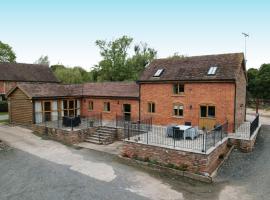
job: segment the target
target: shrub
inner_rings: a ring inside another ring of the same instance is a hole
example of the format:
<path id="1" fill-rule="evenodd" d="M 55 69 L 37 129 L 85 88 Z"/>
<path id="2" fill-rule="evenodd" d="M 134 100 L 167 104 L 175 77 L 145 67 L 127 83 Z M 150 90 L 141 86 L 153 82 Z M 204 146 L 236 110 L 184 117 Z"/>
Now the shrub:
<path id="1" fill-rule="evenodd" d="M 8 105 L 7 101 L 0 101 L 0 112 L 8 112 Z"/>

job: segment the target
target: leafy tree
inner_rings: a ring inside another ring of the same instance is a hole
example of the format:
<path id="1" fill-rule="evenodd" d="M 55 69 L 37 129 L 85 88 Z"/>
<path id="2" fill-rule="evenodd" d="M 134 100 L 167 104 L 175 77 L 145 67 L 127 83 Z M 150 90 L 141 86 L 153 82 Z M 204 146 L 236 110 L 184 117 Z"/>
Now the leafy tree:
<path id="1" fill-rule="evenodd" d="M 138 79 L 140 74 L 144 71 L 145 67 L 156 57 L 157 51 L 152 48 L 149 48 L 147 44 L 145 43 L 140 43 L 139 45 L 135 45 L 134 49 L 135 55 L 134 55 L 130 58 L 127 60 L 127 64 L 130 70 L 130 72 L 127 77 L 128 80 L 136 80 Z"/>
<path id="2" fill-rule="evenodd" d="M 168 58 L 175 59 L 182 59 L 187 57 L 187 56 L 180 54 L 177 52 L 176 51 L 173 55 L 168 57 Z"/>
<path id="3" fill-rule="evenodd" d="M 64 69 L 65 67 L 65 66 L 61 64 L 57 64 L 55 65 L 51 65 L 50 67 L 54 73 L 57 69 L 61 69 L 59 68 Z"/>
<path id="4" fill-rule="evenodd" d="M 113 81 L 136 80 L 138 77 L 139 73 L 141 73 L 146 66 L 156 55 L 156 51 L 153 49 L 148 47 L 148 45 L 144 43 L 140 43 L 139 45 L 135 45 L 134 50 L 134 55 L 129 57 L 128 52 L 128 48 L 130 50 L 133 39 L 127 36 L 123 36 L 115 40 L 108 42 L 104 40 L 97 40 L 96 43 L 100 50 L 100 54 L 103 59 L 95 66 L 93 71 L 90 73 L 92 80 L 103 81 Z"/>
<path id="5" fill-rule="evenodd" d="M 16 62 L 16 56 L 13 50 L 12 51 L 12 47 L 7 44 L 4 43 L 0 41 L 0 62 Z"/>
<path id="6" fill-rule="evenodd" d="M 100 50 L 100 55 L 104 58 L 95 67 L 100 73 L 97 80 L 102 81 L 106 80 L 111 81 L 121 81 L 126 80 L 127 69 L 126 62 L 128 53 L 127 52 L 133 39 L 129 37 L 125 36 L 122 37 L 117 39 L 113 41 L 107 42 L 104 40 L 97 40 L 96 43 Z"/>
<path id="7" fill-rule="evenodd" d="M 258 69 L 251 68 L 247 71 L 248 83 L 248 88 L 247 86 L 249 96 L 253 98 L 266 99 L 270 99 L 270 64 L 264 64 Z"/>
<path id="8" fill-rule="evenodd" d="M 259 93 L 258 92 L 258 79 L 257 77 L 259 72 L 258 69 L 252 68 L 250 68 L 247 72 L 248 84 L 247 88 L 248 94 L 249 97 L 254 98 L 258 97 Z"/>
<path id="9" fill-rule="evenodd" d="M 39 59 L 34 62 L 35 64 L 50 65 L 50 62 L 48 56 L 41 56 Z"/>
<path id="10" fill-rule="evenodd" d="M 82 83 L 83 83 L 83 79 L 80 70 L 77 68 L 57 68 L 54 72 L 55 76 L 63 83 L 73 84 Z"/>
<path id="11" fill-rule="evenodd" d="M 270 64 L 263 64 L 260 68 L 257 76 L 258 82 L 258 87 L 259 97 L 265 99 L 270 99 Z"/>

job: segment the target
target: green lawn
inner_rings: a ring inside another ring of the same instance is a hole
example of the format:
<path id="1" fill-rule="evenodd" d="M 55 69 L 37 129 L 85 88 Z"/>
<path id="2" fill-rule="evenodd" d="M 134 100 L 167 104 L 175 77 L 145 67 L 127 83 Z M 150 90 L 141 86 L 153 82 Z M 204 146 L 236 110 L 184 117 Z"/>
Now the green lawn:
<path id="1" fill-rule="evenodd" d="M 8 124 L 9 120 L 8 119 L 6 120 L 0 120 L 0 125 L 3 124 Z"/>
<path id="2" fill-rule="evenodd" d="M 0 112 L 0 115 L 8 115 L 8 112 Z"/>

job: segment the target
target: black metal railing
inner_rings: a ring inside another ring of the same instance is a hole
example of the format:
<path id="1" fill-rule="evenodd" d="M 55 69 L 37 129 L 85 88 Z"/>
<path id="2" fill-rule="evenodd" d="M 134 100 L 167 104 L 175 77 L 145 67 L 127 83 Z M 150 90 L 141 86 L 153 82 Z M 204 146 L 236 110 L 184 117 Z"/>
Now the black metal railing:
<path id="1" fill-rule="evenodd" d="M 36 113 L 35 116 L 35 123 L 44 126 L 48 128 L 52 128 L 70 130 L 74 130 L 74 128 L 80 129 L 84 129 L 93 127 L 97 127 L 102 125 L 102 117 L 100 113 L 94 114 L 89 115 L 91 116 L 86 117 L 76 116 L 72 117 L 62 116 L 56 114 L 52 114 L 52 112 L 50 115 L 46 114 Z"/>
<path id="2" fill-rule="evenodd" d="M 259 124 L 259 115 L 257 114 L 255 118 L 250 124 L 250 138 L 254 133 L 257 128 L 258 128 Z"/>
<path id="3" fill-rule="evenodd" d="M 172 148 L 196 150 L 196 151 L 205 152 L 212 147 L 214 147 L 227 136 L 228 132 L 228 123 L 225 123 L 208 132 L 205 132 L 195 127 L 190 128 L 184 131 L 171 128 L 174 126 L 169 127 L 159 126 L 152 126 L 152 119 L 141 120 L 141 123 L 125 123 L 124 131 L 125 135 L 124 139 L 130 141 L 139 142 L 145 144 L 158 146 Z"/>

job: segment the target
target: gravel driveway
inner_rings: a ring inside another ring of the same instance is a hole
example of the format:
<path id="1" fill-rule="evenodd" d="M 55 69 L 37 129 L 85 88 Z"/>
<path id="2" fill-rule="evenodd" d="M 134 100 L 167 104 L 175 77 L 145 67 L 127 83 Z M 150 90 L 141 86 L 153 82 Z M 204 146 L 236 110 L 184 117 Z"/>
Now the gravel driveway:
<path id="1" fill-rule="evenodd" d="M 270 126 L 264 126 L 258 138 L 255 151 L 249 154 L 245 154 L 234 151 L 227 162 L 222 168 L 214 184 L 204 184 L 181 178 L 172 177 L 121 164 L 117 158 L 110 155 L 85 149 L 75 149 L 50 140 L 44 140 L 32 134 L 29 130 L 18 127 L 0 126 L 0 139 L 10 145 L 13 149 L 6 151 L 0 151 L 0 200 L 36 200 L 43 199 L 53 200 L 104 199 L 120 200 L 125 199 L 133 200 L 138 199 L 150 199 L 154 200 L 165 199 L 186 199 L 190 200 L 197 199 L 218 200 L 265 199 L 269 196 L 270 164 L 270 148 L 268 144 L 270 143 Z"/>

